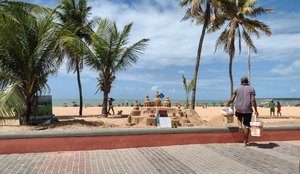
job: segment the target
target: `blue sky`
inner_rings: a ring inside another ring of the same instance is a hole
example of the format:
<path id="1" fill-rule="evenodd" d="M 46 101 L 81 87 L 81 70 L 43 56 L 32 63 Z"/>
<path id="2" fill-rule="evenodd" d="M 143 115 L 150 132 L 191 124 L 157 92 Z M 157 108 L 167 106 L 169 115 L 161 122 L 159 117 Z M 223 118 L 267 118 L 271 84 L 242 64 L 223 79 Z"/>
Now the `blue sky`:
<path id="1" fill-rule="evenodd" d="M 197 46 L 202 27 L 193 24 L 189 21 L 181 22 L 185 10 L 178 6 L 179 0 L 89 0 L 88 4 L 92 7 L 91 16 L 103 17 L 116 21 L 120 28 L 133 21 L 134 25 L 130 37 L 131 44 L 143 38 L 151 38 L 150 43 L 144 55 L 140 57 L 139 62 L 124 72 L 118 72 L 110 96 L 119 99 L 143 99 L 147 93 L 152 99 L 156 89 L 173 99 L 184 99 L 185 95 L 182 82 L 182 73 L 190 80 L 193 75 Z M 258 18 L 269 25 L 273 33 L 270 38 L 262 34 L 260 38 L 252 37 L 259 53 L 251 55 L 252 66 L 251 83 L 254 87 L 259 98 L 291 97 L 300 98 L 300 7 L 300 0 L 260 0 L 259 5 L 265 8 L 275 8 L 276 12 Z M 229 58 L 227 54 L 221 49 L 214 53 L 215 42 L 220 33 L 216 32 L 212 34 L 206 34 L 198 77 L 197 100 L 223 100 L 229 98 L 230 88 L 228 69 Z M 59 70 L 58 74 L 49 78 L 50 93 L 55 99 L 62 98 L 74 99 L 79 98 L 76 78 L 75 74 L 67 73 L 65 64 Z M 97 83 L 97 72 L 92 71 L 86 66 L 82 73 L 83 96 L 87 99 L 103 98 L 101 93 L 95 94 Z M 241 55 L 236 53 L 233 66 L 234 86 L 237 87 L 241 76 L 247 75 L 247 49 L 244 44 Z M 27 0 L 31 2 L 53 7 L 58 1 Z"/>

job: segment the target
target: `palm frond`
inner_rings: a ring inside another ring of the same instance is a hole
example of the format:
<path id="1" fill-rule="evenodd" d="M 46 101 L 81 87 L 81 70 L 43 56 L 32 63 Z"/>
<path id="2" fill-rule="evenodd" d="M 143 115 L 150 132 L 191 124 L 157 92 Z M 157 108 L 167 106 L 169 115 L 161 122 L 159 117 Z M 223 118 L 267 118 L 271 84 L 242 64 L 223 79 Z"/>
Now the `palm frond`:
<path id="1" fill-rule="evenodd" d="M 195 80 L 193 78 L 188 85 L 187 87 L 187 91 L 190 92 L 191 91 L 193 86 L 194 86 L 195 82 Z"/>
<path id="2" fill-rule="evenodd" d="M 241 27 L 237 26 L 237 30 L 238 40 L 239 54 L 241 54 L 242 47 L 241 46 L 241 38 L 242 40 L 241 35 L 240 28 Z M 237 25 L 238 25 L 238 24 L 237 23 Z"/>
<path id="3" fill-rule="evenodd" d="M 185 7 L 190 4 L 191 4 L 193 0 L 182 0 L 179 4 L 180 7 Z"/>
<path id="4" fill-rule="evenodd" d="M 221 33 L 219 37 L 216 41 L 215 47 L 215 51 L 213 52 L 216 52 L 217 51 L 219 47 L 224 46 L 224 50 L 227 52 L 227 42 L 228 44 L 227 39 L 229 34 L 229 30 L 225 28 L 222 33 Z"/>
<path id="5" fill-rule="evenodd" d="M 258 38 L 259 36 L 259 34 L 257 30 L 258 28 L 261 32 L 262 31 L 268 36 L 270 36 L 272 33 L 268 25 L 264 24 L 264 23 L 257 20 L 253 20 L 246 18 L 245 19 L 243 22 L 243 24 L 248 32 L 253 33 L 255 33 Z"/>
<path id="6" fill-rule="evenodd" d="M 264 14 L 270 13 L 275 11 L 274 9 L 270 8 L 264 8 L 261 7 L 253 9 L 251 13 L 247 13 L 247 16 L 254 17 L 254 18 L 258 16 L 260 16 Z"/>
<path id="7" fill-rule="evenodd" d="M 245 42 L 250 49 L 254 52 L 257 53 L 257 50 L 253 43 L 251 38 L 248 33 L 244 30 L 243 31 L 242 36 L 245 41 Z"/>
<path id="8" fill-rule="evenodd" d="M 127 48 L 121 56 L 119 61 L 116 65 L 114 69 L 116 70 L 114 71 L 121 70 L 128 68 L 131 64 L 136 62 L 137 61 L 139 56 L 143 54 L 143 52 L 145 49 L 147 45 L 150 40 L 151 39 L 143 39 L 135 43 L 131 46 Z"/>
<path id="9" fill-rule="evenodd" d="M 12 117 L 19 113 L 22 113 L 23 109 L 24 109 L 25 103 L 24 95 L 22 94 L 20 86 L 22 84 L 19 82 L 17 82 L 7 87 L 5 90 L 1 91 L 0 92 L 0 116 L 5 117 Z"/>
<path id="10" fill-rule="evenodd" d="M 210 33 L 215 32 L 220 29 L 221 29 L 221 27 L 225 24 L 226 20 L 228 20 L 227 16 L 221 14 L 219 15 L 215 15 L 214 20 L 213 19 L 209 27 L 208 32 Z"/>

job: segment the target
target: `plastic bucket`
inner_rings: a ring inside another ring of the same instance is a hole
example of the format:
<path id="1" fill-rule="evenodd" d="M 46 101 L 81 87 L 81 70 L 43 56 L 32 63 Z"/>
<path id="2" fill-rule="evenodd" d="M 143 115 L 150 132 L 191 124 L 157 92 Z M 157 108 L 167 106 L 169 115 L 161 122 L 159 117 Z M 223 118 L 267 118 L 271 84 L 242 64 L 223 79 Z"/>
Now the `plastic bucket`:
<path id="1" fill-rule="evenodd" d="M 222 110 L 221 108 L 221 113 L 223 116 L 223 120 L 226 124 L 228 123 L 232 123 L 234 122 L 233 111 L 231 108 L 223 108 Z"/>
<path id="2" fill-rule="evenodd" d="M 255 136 L 259 137 L 262 136 L 263 127 L 263 123 L 261 122 L 250 122 L 251 130 L 251 136 Z"/>
<path id="3" fill-rule="evenodd" d="M 223 121 L 226 123 L 233 123 L 234 122 L 234 118 L 233 115 L 223 115 Z"/>

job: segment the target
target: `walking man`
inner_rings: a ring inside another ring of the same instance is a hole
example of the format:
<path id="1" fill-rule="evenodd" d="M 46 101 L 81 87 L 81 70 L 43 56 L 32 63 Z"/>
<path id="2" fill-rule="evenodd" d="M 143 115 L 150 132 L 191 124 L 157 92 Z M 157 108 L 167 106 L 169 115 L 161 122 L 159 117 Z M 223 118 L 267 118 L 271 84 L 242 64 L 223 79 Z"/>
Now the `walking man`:
<path id="1" fill-rule="evenodd" d="M 250 124 L 253 110 L 252 109 L 253 106 L 256 116 L 260 115 L 258 114 L 255 95 L 255 90 L 249 85 L 249 81 L 247 77 L 242 77 L 241 80 L 241 85 L 235 90 L 230 99 L 226 104 L 227 108 L 236 99 L 236 104 L 235 109 L 236 107 L 236 112 L 235 114 L 238 120 L 238 123 L 241 130 L 243 127 L 244 139 L 244 144 L 245 146 L 249 145 L 248 140 L 250 129 Z"/>

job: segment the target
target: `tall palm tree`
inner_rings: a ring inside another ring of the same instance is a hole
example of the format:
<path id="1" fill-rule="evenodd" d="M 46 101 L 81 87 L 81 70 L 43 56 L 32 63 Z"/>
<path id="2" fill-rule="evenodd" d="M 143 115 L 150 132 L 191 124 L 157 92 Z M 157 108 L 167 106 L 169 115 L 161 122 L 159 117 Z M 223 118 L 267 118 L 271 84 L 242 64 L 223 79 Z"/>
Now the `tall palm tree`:
<path id="1" fill-rule="evenodd" d="M 257 0 L 238 0 L 238 4 L 236 0 L 225 0 L 223 1 L 213 1 L 213 6 L 219 10 L 208 32 L 214 32 L 219 29 L 226 24 L 225 28 L 216 42 L 216 51 L 219 47 L 223 47 L 225 51 L 229 56 L 229 65 L 230 87 L 231 85 L 230 96 L 233 92 L 232 64 L 235 53 L 235 40 L 238 40 L 239 53 L 241 53 L 241 40 L 243 39 L 246 44 L 252 51 L 256 53 L 258 51 L 254 45 L 250 36 L 252 33 L 258 37 L 260 36 L 259 31 L 261 31 L 268 36 L 272 35 L 270 28 L 265 24 L 255 19 L 258 16 L 264 14 L 269 13 L 273 11 L 273 9 L 267 9 L 260 7 L 255 7 Z"/>
<path id="2" fill-rule="evenodd" d="M 215 12 L 212 7 L 211 4 L 213 0 L 183 0 L 180 2 L 180 6 L 183 7 L 189 6 L 183 19 L 184 20 L 192 19 L 190 20 L 195 21 L 199 24 L 203 24 L 202 29 L 201 35 L 199 40 L 197 53 L 195 66 L 194 73 L 194 84 L 192 88 L 192 93 L 191 108 L 193 109 L 195 108 L 196 94 L 197 80 L 202 50 L 203 44 L 206 31 L 211 21 L 211 15 Z"/>
<path id="3" fill-rule="evenodd" d="M 92 36 L 92 45 L 94 49 L 95 56 L 87 60 L 87 64 L 92 67 L 92 69 L 99 71 L 98 84 L 98 88 L 97 92 L 102 89 L 103 93 L 103 99 L 102 116 L 107 117 L 107 107 L 108 95 L 111 89 L 113 81 L 116 79 L 115 74 L 117 71 L 125 70 L 138 60 L 140 55 L 142 55 L 150 39 L 142 39 L 130 46 L 128 46 L 129 33 L 130 33 L 133 24 L 131 23 L 125 26 L 123 30 L 119 32 L 115 22 L 111 22 L 106 19 L 100 20 L 99 26 L 96 32 Z"/>
<path id="4" fill-rule="evenodd" d="M 56 73 L 61 61 L 62 56 L 58 42 L 62 32 L 61 28 L 53 22 L 53 18 L 52 14 L 41 13 L 37 13 L 27 4 L 23 5 L 17 4 L 7 4 L 5 8 L 3 5 L 1 11 L 5 10 L 6 15 L 1 15 L 0 18 L 0 95 L 0 114 L 4 115 L 10 115 L 19 114 L 23 123 L 28 123 L 30 115 L 35 103 L 35 96 L 40 94 L 48 90 L 47 80 L 50 75 Z"/>
<path id="5" fill-rule="evenodd" d="M 91 12 L 91 7 L 87 5 L 87 0 L 62 0 L 60 4 L 59 11 L 58 15 L 62 25 L 72 32 L 78 37 L 82 39 L 88 43 L 90 43 L 91 39 L 90 36 L 93 31 L 92 28 L 93 21 L 88 19 L 90 10 Z M 77 51 L 77 48 L 67 47 L 66 52 L 68 59 L 67 68 L 68 72 L 72 71 L 76 72 L 79 92 L 79 115 L 82 116 L 83 101 L 82 90 L 82 86 L 81 82 L 80 73 L 83 69 L 84 59 L 85 55 L 81 52 Z"/>
<path id="6" fill-rule="evenodd" d="M 186 108 L 189 108 L 189 98 L 191 90 L 195 82 L 195 80 L 193 79 L 188 83 L 187 84 L 186 79 L 184 75 L 182 75 L 183 83 L 186 95 Z"/>

